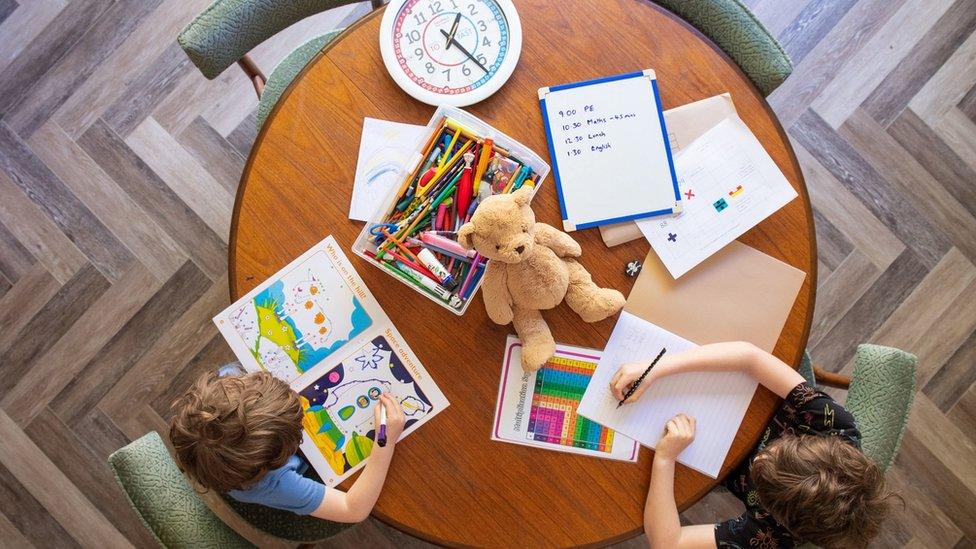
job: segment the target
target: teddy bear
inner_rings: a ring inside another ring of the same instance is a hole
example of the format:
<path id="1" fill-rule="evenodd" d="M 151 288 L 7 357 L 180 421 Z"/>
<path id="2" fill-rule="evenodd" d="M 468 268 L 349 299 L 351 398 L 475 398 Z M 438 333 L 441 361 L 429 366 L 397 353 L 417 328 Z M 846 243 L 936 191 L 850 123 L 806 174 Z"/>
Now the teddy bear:
<path id="1" fill-rule="evenodd" d="M 536 371 L 555 354 L 555 341 L 540 311 L 554 308 L 564 300 L 585 322 L 597 322 L 617 313 L 625 303 L 624 296 L 617 290 L 597 286 L 586 269 L 574 259 L 581 255 L 581 247 L 571 236 L 547 224 L 536 221 L 530 205 L 533 188 L 523 187 L 512 193 L 489 196 L 478 206 L 469 222 L 461 226 L 457 233 L 458 243 L 467 250 L 473 249 L 490 261 L 481 287 L 487 314 L 492 321 L 500 325 L 512 323 L 523 345 L 521 362 L 524 372 Z"/>

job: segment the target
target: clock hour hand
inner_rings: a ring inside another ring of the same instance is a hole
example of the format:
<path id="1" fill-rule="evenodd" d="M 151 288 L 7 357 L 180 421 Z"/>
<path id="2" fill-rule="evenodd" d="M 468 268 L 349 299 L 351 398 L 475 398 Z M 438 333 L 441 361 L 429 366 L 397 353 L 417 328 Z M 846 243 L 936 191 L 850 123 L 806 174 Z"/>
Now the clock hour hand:
<path id="1" fill-rule="evenodd" d="M 445 49 L 450 49 L 451 41 L 453 40 L 458 27 L 459 22 L 461 17 L 461 12 L 457 13 L 452 25 L 451 29 L 447 38 Z"/>
<path id="2" fill-rule="evenodd" d="M 455 46 L 464 54 L 478 66 L 487 74 L 490 71 L 468 51 L 459 43 L 454 38 L 450 38 L 450 44 L 453 44 Z M 440 31 L 445 37 L 449 37 L 447 32 L 442 29 Z"/>

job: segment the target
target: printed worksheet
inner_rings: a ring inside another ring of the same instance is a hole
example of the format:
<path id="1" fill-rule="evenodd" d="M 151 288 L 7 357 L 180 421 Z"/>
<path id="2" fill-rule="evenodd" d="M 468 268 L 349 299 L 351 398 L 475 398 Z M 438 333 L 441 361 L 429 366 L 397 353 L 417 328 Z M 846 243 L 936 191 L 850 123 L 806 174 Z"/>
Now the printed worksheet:
<path id="1" fill-rule="evenodd" d="M 266 371 L 285 381 L 298 392 L 304 414 L 301 450 L 327 486 L 335 486 L 363 466 L 371 452 L 375 430 L 374 410 L 382 393 L 389 391 L 404 409 L 406 423 L 402 439 L 450 404 L 375 299 L 331 235 L 253 289 L 214 318 L 215 323 L 247 372 Z"/>
<path id="2" fill-rule="evenodd" d="M 557 344 L 554 356 L 536 372 L 525 373 L 520 366 L 522 344 L 516 336 L 509 336 L 507 340 L 491 439 L 544 449 L 633 462 L 637 460 L 639 445 L 633 440 L 615 431 L 579 415 L 576 410 L 595 370 L 601 354 L 596 350 Z"/>
<path id="3" fill-rule="evenodd" d="M 609 382 L 621 365 L 634 362 L 648 365 L 664 349 L 665 357 L 697 346 L 693 343 L 624 310 L 612 333 L 594 374 L 578 408 L 579 414 L 628 436 L 653 449 L 664 434 L 665 423 L 681 412 L 696 419 L 696 438 L 678 457 L 679 462 L 713 478 L 717 477 L 757 386 L 757 382 L 748 375 L 737 372 L 691 372 L 665 377 L 655 381 L 637 401 L 618 407 L 618 402 L 609 389 Z"/>
<path id="4" fill-rule="evenodd" d="M 638 226 L 673 277 L 678 278 L 794 199 L 797 193 L 750 130 L 738 117 L 725 119 L 685 148 L 675 163 L 682 200 L 683 210 L 674 217 L 638 220 Z"/>

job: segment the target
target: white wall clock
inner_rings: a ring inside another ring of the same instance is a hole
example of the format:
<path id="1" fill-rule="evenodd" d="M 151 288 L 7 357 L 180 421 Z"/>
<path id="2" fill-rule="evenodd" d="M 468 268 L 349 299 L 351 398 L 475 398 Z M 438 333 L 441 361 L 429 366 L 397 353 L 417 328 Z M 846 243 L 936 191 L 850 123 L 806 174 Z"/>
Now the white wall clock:
<path id="1" fill-rule="evenodd" d="M 511 75 L 519 58 L 522 42 L 522 33 L 520 20 L 511 0 L 393 0 L 386 8 L 380 28 L 380 48 L 385 66 L 396 83 L 405 91 L 418 100 L 433 105 L 465 106 L 481 101 L 499 89 Z"/>

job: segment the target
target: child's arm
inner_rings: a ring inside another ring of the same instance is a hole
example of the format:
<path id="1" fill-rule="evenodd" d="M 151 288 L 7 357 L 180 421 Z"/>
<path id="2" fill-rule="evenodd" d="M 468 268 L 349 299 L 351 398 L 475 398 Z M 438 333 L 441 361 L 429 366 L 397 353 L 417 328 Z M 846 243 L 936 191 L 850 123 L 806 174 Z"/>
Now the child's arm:
<path id="1" fill-rule="evenodd" d="M 765 387 L 783 398 L 804 379 L 798 372 L 772 355 L 749 343 L 741 342 L 728 342 L 705 345 L 676 354 L 666 354 L 652 370 L 628 401 L 636 400 L 655 380 L 673 374 L 694 371 L 737 371 L 749 374 Z M 643 373 L 648 364 L 626 364 L 621 367 L 611 380 L 611 389 L 617 399 L 621 401 L 629 385 Z"/>
<path id="2" fill-rule="evenodd" d="M 652 473 L 644 514 L 644 527 L 650 548 L 716 548 L 714 528 L 711 524 L 681 527 L 674 497 L 674 478 L 676 457 L 694 440 L 695 426 L 695 419 L 681 414 L 667 422 L 665 436 L 658 442 L 653 460 Z"/>
<path id="3" fill-rule="evenodd" d="M 387 412 L 387 446 L 381 447 L 374 443 L 368 462 L 360 476 L 346 493 L 335 489 L 327 489 L 326 494 L 318 508 L 310 515 L 331 521 L 349 523 L 361 521 L 368 517 L 378 498 L 385 481 L 394 451 L 394 447 L 404 427 L 405 417 L 399 403 L 388 394 L 384 394 L 380 396 L 380 404 L 385 407 Z M 380 417 L 380 408 L 378 404 L 375 408 L 375 418 L 376 432 L 379 433 Z"/>

